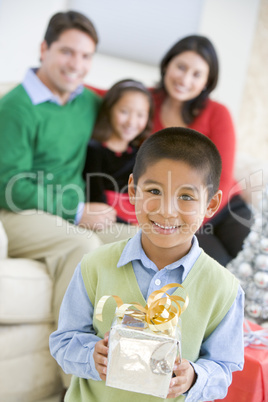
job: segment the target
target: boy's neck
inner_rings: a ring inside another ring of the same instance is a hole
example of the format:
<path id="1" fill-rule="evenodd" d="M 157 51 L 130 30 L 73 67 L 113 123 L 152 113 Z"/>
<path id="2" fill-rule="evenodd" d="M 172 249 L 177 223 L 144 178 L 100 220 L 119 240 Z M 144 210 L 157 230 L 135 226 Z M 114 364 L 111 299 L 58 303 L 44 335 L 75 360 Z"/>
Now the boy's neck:
<path id="1" fill-rule="evenodd" d="M 141 244 L 142 242 L 142 247 L 145 253 L 150 260 L 156 265 L 159 270 L 161 270 L 167 266 L 179 260 L 189 253 L 189 252 L 193 244 L 187 244 L 180 246 L 182 247 L 177 246 L 172 248 L 167 249 L 167 248 L 152 247 L 152 244 L 150 247 L 146 246 L 146 238 L 144 242 L 144 239 L 142 235 Z"/>

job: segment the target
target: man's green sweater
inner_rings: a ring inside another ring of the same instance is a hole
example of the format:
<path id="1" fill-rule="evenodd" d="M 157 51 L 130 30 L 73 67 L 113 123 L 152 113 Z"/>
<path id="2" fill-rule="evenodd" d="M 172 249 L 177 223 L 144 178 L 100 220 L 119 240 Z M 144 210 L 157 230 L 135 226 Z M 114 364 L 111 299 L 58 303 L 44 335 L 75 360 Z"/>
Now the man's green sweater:
<path id="1" fill-rule="evenodd" d="M 82 175 L 87 146 L 97 114 L 100 103 L 100 99 L 96 94 L 85 88 L 82 93 L 69 103 L 62 105 L 46 102 L 34 106 L 22 85 L 19 85 L 0 100 L 0 147 L 1 151 L 0 166 L 0 208 L 11 210 L 15 212 L 28 209 L 34 209 L 43 210 L 72 221 L 76 215 L 78 203 L 84 200 L 84 183 Z"/>

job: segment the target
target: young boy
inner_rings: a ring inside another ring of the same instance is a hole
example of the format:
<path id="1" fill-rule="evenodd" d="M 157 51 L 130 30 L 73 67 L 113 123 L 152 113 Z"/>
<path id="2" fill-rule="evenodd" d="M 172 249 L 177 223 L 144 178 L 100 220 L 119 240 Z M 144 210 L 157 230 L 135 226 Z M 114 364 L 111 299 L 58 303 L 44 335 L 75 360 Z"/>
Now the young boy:
<path id="1" fill-rule="evenodd" d="M 125 402 L 137 401 L 155 402 L 161 398 L 125 391 L 105 386 L 108 349 L 108 334 L 114 314 L 114 303 L 104 309 L 103 323 L 95 319 L 94 308 L 101 296 L 111 294 L 120 296 L 124 303 L 138 302 L 144 306 L 150 293 L 170 283 L 181 283 L 189 296 L 190 304 L 182 315 L 182 363 L 176 362 L 168 396 L 175 401 L 209 401 L 225 397 L 232 378 L 232 372 L 243 368 L 243 306 L 244 294 L 235 277 L 201 250 L 194 234 L 200 227 L 204 218 L 213 216 L 220 204 L 222 193 L 218 188 L 221 171 L 221 159 L 216 147 L 208 138 L 193 130 L 184 128 L 167 128 L 149 137 L 139 150 L 133 172 L 129 179 L 129 201 L 134 205 L 141 230 L 132 239 L 103 246 L 85 256 L 77 268 L 65 295 L 61 309 L 58 329 L 50 337 L 50 351 L 66 373 L 74 374 L 64 401 Z"/>

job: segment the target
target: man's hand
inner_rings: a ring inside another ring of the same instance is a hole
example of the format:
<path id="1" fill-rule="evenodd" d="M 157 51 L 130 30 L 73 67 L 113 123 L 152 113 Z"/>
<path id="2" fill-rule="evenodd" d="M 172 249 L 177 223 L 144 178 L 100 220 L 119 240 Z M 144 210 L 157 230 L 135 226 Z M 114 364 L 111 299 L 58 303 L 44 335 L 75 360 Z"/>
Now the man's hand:
<path id="1" fill-rule="evenodd" d="M 85 227 L 89 229 L 96 230 L 100 230 L 110 225 L 116 221 L 116 210 L 107 204 L 103 203 L 85 203 L 84 210 L 80 221 L 79 226 Z"/>
<path id="2" fill-rule="evenodd" d="M 176 376 L 171 379 L 169 391 L 167 398 L 175 398 L 184 393 L 188 391 L 194 384 L 196 380 L 196 374 L 192 366 L 186 359 L 182 359 L 182 361 L 179 365 L 178 359 L 178 357 L 175 362 L 174 369 L 173 371 Z"/>
<path id="3" fill-rule="evenodd" d="M 106 379 L 107 370 L 108 354 L 108 342 L 109 332 L 107 332 L 104 337 L 105 338 L 97 342 L 94 349 L 93 356 L 95 363 L 96 370 L 97 370 L 99 374 L 101 379 L 105 381 Z"/>

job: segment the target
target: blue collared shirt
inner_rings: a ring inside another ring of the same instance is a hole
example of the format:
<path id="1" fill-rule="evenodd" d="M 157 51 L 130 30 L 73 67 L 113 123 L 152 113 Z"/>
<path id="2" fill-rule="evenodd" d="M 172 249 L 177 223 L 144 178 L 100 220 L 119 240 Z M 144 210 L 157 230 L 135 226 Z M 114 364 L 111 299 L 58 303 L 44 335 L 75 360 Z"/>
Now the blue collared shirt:
<path id="1" fill-rule="evenodd" d="M 49 90 L 49 89 L 39 78 L 36 74 L 39 68 L 32 68 L 27 71 L 22 83 L 22 85 L 29 96 L 33 104 L 36 105 L 46 102 L 51 102 L 60 105 L 62 104 L 59 98 Z M 83 92 L 84 88 L 82 84 L 81 84 L 71 93 L 69 98 L 68 103 L 70 102 L 79 95 Z"/>
<path id="2" fill-rule="evenodd" d="M 141 246 L 141 231 L 139 231 L 126 246 L 120 258 L 117 266 L 120 267 L 132 261 L 132 263 L 138 284 L 145 300 L 147 300 L 149 296 L 153 291 L 157 290 L 170 283 L 182 283 L 185 279 L 201 252 L 201 250 L 198 244 L 197 238 L 194 236 L 190 252 L 181 259 L 180 260 L 168 265 L 160 270 L 157 267 L 147 256 Z M 171 289 L 168 293 L 172 293 L 176 289 Z"/>
<path id="3" fill-rule="evenodd" d="M 60 99 L 56 95 L 52 93 L 49 89 L 39 78 L 36 74 L 38 68 L 29 68 L 23 80 L 22 85 L 30 98 L 32 103 L 36 105 L 46 102 L 51 102 L 56 104 L 61 105 Z M 70 102 L 82 93 L 85 87 L 81 84 L 69 95 L 68 103 Z M 78 224 L 82 216 L 84 209 L 84 202 L 79 202 L 77 211 L 74 223 Z"/>
<path id="4" fill-rule="evenodd" d="M 186 402 L 204 401 L 223 398 L 232 379 L 232 371 L 242 370 L 244 361 L 243 330 L 244 300 L 244 292 L 239 285 L 238 293 L 232 307 L 218 326 L 202 344 L 199 358 L 195 363 L 191 362 L 197 375 L 197 379 L 194 385 L 186 395 Z M 92 323 L 94 308 L 88 297 L 82 277 L 80 263 L 78 265 L 63 300 L 60 312 L 58 328 L 50 337 L 50 349 L 53 356 L 66 373 L 73 374 L 81 378 L 90 378 L 96 380 L 101 380 L 95 367 L 93 353 L 96 342 L 100 339 L 95 334 Z M 141 230 L 127 243 L 118 263 L 118 270 L 122 266 L 131 261 L 140 289 L 146 301 L 150 293 L 169 283 L 182 283 L 185 279 L 201 252 L 197 239 L 193 237 L 192 246 L 188 254 L 181 259 L 159 270 L 153 262 L 146 256 L 141 245 Z M 225 339 L 233 340 L 227 343 Z"/>

